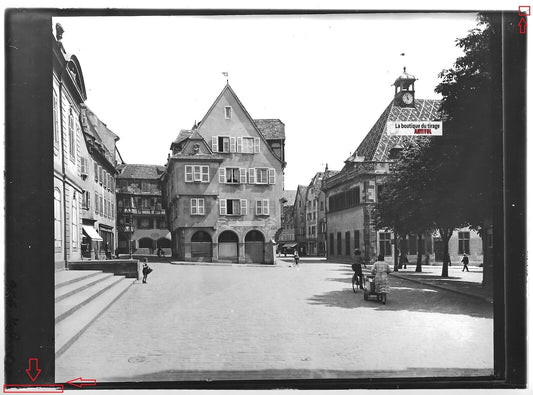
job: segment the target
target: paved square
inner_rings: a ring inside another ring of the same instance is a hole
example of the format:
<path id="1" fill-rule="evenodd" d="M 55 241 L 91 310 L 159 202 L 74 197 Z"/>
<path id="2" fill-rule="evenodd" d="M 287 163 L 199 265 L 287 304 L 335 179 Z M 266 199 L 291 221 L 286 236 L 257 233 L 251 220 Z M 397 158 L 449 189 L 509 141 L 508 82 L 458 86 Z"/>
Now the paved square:
<path id="1" fill-rule="evenodd" d="M 491 305 L 446 291 L 439 291 L 397 278 L 392 280 L 392 291 L 385 306 L 373 301 L 364 301 L 361 293 L 354 294 L 351 289 L 351 270 L 349 265 L 328 263 L 302 264 L 300 268 L 284 267 L 177 265 L 155 263 L 147 285 L 137 282 L 96 321 L 56 362 L 56 382 L 60 383 L 77 377 L 92 378 L 98 381 L 161 381 L 241 379 L 368 377 L 462 375 L 490 374 L 493 366 L 493 325 Z"/>

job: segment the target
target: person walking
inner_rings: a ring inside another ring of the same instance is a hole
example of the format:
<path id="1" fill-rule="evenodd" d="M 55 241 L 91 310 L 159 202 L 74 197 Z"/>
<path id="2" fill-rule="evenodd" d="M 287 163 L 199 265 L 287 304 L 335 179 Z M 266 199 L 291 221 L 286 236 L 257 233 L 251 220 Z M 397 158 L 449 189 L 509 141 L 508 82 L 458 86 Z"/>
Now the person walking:
<path id="1" fill-rule="evenodd" d="M 148 274 L 149 274 L 154 270 L 147 265 L 147 261 L 145 257 L 145 262 L 144 262 L 142 271 L 143 275 L 143 278 L 142 283 L 145 284 L 147 283 L 147 278 Z"/>
<path id="2" fill-rule="evenodd" d="M 375 277 L 375 291 L 378 295 L 378 299 L 384 304 L 386 303 L 386 294 L 390 292 L 390 284 L 389 280 L 388 275 L 391 271 L 390 267 L 384 260 L 384 255 L 380 254 L 378 257 L 371 270 L 371 272 Z"/>
<path id="3" fill-rule="evenodd" d="M 462 271 L 464 272 L 466 268 L 467 273 L 468 272 L 469 272 L 468 266 L 469 262 L 469 259 L 466 253 L 465 252 L 461 261 L 463 263 L 463 267 Z"/>
<path id="4" fill-rule="evenodd" d="M 363 278 L 362 265 L 366 266 L 363 259 L 361 255 L 361 251 L 359 249 L 355 249 L 354 252 L 354 262 L 352 265 L 352 270 L 354 271 L 353 280 L 357 281 L 360 289 L 363 289 Z"/>
<path id="5" fill-rule="evenodd" d="M 294 251 L 294 256 L 293 256 L 295 263 L 295 267 L 298 267 L 299 263 L 299 255 L 297 250 Z"/>

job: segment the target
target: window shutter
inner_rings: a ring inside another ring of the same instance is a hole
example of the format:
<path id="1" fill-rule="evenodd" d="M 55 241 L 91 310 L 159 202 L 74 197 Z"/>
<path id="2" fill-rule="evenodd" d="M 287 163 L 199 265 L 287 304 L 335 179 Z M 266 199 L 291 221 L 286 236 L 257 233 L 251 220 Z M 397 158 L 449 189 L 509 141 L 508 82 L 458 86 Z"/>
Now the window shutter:
<path id="1" fill-rule="evenodd" d="M 241 210 L 241 215 L 247 215 L 248 211 L 247 206 L 247 199 L 242 199 L 240 200 Z"/>
<path id="2" fill-rule="evenodd" d="M 269 168 L 268 171 L 269 175 L 269 179 L 268 183 L 271 184 L 275 184 L 276 180 L 276 176 L 275 169 L 273 168 Z"/>
<path id="3" fill-rule="evenodd" d="M 99 204 L 98 206 L 99 201 L 98 196 L 98 194 L 95 190 L 95 213 L 98 214 L 99 214 Z"/>
<path id="4" fill-rule="evenodd" d="M 218 136 L 212 136 L 212 148 L 213 152 L 217 152 L 219 151 L 218 144 Z"/>
<path id="5" fill-rule="evenodd" d="M 199 198 L 201 199 L 198 199 L 198 214 L 203 215 L 205 214 L 205 200 L 203 198 Z"/>
<path id="6" fill-rule="evenodd" d="M 191 200 L 190 198 L 191 210 L 190 212 L 192 216 L 197 214 L 197 200 L 196 198 L 192 198 Z"/>
<path id="7" fill-rule="evenodd" d="M 255 170 L 254 168 L 250 168 L 249 171 L 249 175 L 248 180 L 249 184 L 255 184 Z"/>
<path id="8" fill-rule="evenodd" d="M 83 157 L 81 157 L 81 173 L 82 175 L 87 174 L 87 166 L 86 162 L 87 158 Z"/>
<path id="9" fill-rule="evenodd" d="M 234 137 L 230 137 L 230 152 L 234 153 L 235 151 L 236 153 L 236 138 Z"/>
<path id="10" fill-rule="evenodd" d="M 202 166 L 202 182 L 208 182 L 209 180 L 209 166 Z"/>
<path id="11" fill-rule="evenodd" d="M 256 215 L 262 215 L 262 200 L 256 200 Z"/>
<path id="12" fill-rule="evenodd" d="M 245 168 L 241 168 L 239 169 L 240 175 L 240 182 L 241 184 L 245 184 L 246 182 L 246 174 L 247 172 Z"/>
<path id="13" fill-rule="evenodd" d="M 90 209 L 90 192 L 87 192 L 87 209 Z"/>
<path id="14" fill-rule="evenodd" d="M 192 166 L 188 165 L 186 166 L 185 167 L 185 181 L 188 182 L 193 182 L 193 170 Z"/>
<path id="15" fill-rule="evenodd" d="M 219 208 L 219 214 L 222 215 L 226 215 L 227 211 L 226 204 L 226 199 L 220 199 Z"/>
<path id="16" fill-rule="evenodd" d="M 269 215 L 269 200 L 267 199 L 263 199 L 263 215 Z"/>
<path id="17" fill-rule="evenodd" d="M 240 153 L 242 152 L 243 142 L 243 138 L 241 137 L 237 137 L 237 152 Z"/>
<path id="18" fill-rule="evenodd" d="M 98 182 L 99 173 L 98 170 L 98 166 L 96 162 L 94 162 L 94 168 L 95 178 L 95 182 Z"/>
<path id="19" fill-rule="evenodd" d="M 219 183 L 226 183 L 226 175 L 225 168 L 221 167 L 220 169 L 219 167 Z"/>
<path id="20" fill-rule="evenodd" d="M 254 137 L 254 153 L 259 153 L 260 151 L 260 138 L 258 137 Z"/>

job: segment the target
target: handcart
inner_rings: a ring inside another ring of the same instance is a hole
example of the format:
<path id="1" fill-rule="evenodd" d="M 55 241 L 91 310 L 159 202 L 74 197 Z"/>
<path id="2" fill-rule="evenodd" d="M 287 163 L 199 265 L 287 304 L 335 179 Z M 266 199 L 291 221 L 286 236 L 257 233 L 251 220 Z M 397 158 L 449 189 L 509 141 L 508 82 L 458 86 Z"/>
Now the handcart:
<path id="1" fill-rule="evenodd" d="M 375 276 L 373 275 L 365 275 L 364 278 L 364 292 L 363 296 L 365 301 L 369 300 L 369 297 L 374 296 L 376 296 L 377 301 L 386 304 L 386 293 L 377 293 L 375 289 Z"/>

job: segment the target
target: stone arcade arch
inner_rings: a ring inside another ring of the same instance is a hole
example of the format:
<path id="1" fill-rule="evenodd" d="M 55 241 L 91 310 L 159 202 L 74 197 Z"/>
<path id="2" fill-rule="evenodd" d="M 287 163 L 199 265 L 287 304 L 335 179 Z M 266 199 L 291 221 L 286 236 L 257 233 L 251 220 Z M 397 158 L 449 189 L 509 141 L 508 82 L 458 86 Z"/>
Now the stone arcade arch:
<path id="1" fill-rule="evenodd" d="M 255 263 L 264 263 L 265 243 L 265 237 L 260 231 L 256 230 L 251 230 L 246 234 L 245 239 L 245 258 L 246 262 Z"/>
<path id="2" fill-rule="evenodd" d="M 192 234 L 191 241 L 191 261 L 212 261 L 212 239 L 210 235 L 206 231 L 200 230 Z"/>
<path id="3" fill-rule="evenodd" d="M 218 238 L 218 260 L 221 262 L 233 262 L 237 263 L 239 260 L 239 243 L 238 236 L 235 232 L 228 230 L 221 232 Z"/>

